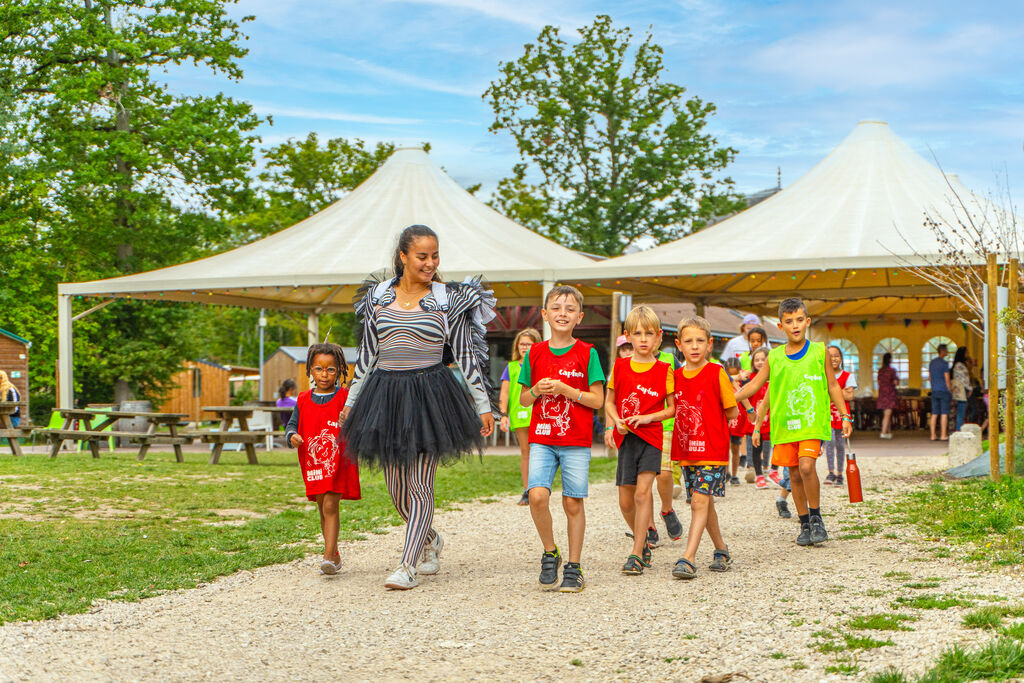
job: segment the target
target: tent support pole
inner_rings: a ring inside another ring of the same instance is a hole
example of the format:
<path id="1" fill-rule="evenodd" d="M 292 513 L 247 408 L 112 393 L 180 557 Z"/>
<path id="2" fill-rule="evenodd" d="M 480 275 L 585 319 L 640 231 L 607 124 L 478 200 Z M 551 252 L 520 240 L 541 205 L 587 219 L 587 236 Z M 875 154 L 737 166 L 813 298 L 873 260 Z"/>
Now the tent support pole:
<path id="1" fill-rule="evenodd" d="M 542 283 L 542 293 L 541 308 L 543 309 L 545 303 L 549 292 L 553 289 L 555 284 L 553 280 L 544 280 Z M 551 335 L 550 325 L 544 320 L 543 325 L 542 335 L 545 340 L 549 339 Z"/>
<path id="2" fill-rule="evenodd" d="M 73 335 L 72 296 L 65 294 L 58 294 L 58 369 L 57 381 L 58 389 L 58 407 L 64 409 L 74 408 L 73 357 Z"/>
<path id="3" fill-rule="evenodd" d="M 319 314 L 315 312 L 310 312 L 307 316 L 307 337 L 308 345 L 313 345 L 319 343 Z"/>
<path id="4" fill-rule="evenodd" d="M 1001 479 L 999 448 L 999 406 L 1000 402 L 998 380 L 999 376 L 998 361 L 998 314 L 997 291 L 999 282 L 997 261 L 995 253 L 989 253 L 987 259 L 987 299 L 988 303 L 985 324 L 988 331 L 988 347 L 986 351 L 986 368 L 988 377 L 989 411 L 988 429 L 990 458 L 990 475 L 993 482 Z"/>
<path id="5" fill-rule="evenodd" d="M 705 301 L 699 298 L 695 303 L 695 314 L 700 317 L 706 317 L 705 312 Z"/>
<path id="6" fill-rule="evenodd" d="M 1006 473 L 1009 478 L 1015 475 L 1015 450 L 1017 359 L 1016 317 L 1019 304 L 1019 261 L 1012 257 L 1009 261 L 1008 285 L 1009 289 L 1008 305 L 1013 315 L 1006 327 L 1007 340 L 1006 365 L 1007 370 L 1006 385 Z"/>

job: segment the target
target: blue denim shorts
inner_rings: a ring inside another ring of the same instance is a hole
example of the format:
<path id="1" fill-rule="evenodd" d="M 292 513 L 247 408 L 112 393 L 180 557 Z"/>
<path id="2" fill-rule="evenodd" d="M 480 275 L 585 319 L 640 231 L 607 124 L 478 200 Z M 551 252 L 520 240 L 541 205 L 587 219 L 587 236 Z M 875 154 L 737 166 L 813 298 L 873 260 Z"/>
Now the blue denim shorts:
<path id="1" fill-rule="evenodd" d="M 556 472 L 561 466 L 562 476 L 562 496 L 574 498 L 586 498 L 588 494 L 589 466 L 591 455 L 591 447 L 561 447 L 544 444 L 530 443 L 528 488 L 541 487 L 551 490 Z"/>
<path id="2" fill-rule="evenodd" d="M 950 392 L 938 391 L 931 392 L 931 413 L 937 415 L 949 415 L 951 406 L 952 396 Z"/>

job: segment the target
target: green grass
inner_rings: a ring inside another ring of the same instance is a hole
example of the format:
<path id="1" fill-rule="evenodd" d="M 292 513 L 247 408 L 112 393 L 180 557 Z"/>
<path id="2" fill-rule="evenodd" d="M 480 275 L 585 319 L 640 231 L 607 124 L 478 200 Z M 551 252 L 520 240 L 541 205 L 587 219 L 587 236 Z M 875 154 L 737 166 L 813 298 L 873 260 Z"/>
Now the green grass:
<path id="1" fill-rule="evenodd" d="M 787 658 L 789 656 L 783 652 L 773 652 L 769 654 L 770 658 L 778 660 Z"/>
<path id="2" fill-rule="evenodd" d="M 954 482 L 936 481 L 928 487 L 910 492 L 892 511 L 895 520 L 915 525 L 921 534 L 930 539 L 941 541 L 941 545 L 928 550 L 936 557 L 949 557 L 952 553 L 947 544 L 951 544 L 968 559 L 1002 565 L 1017 565 L 1024 561 L 1024 478 L 1004 478 L 999 483 L 985 479 L 974 479 Z"/>
<path id="3" fill-rule="evenodd" d="M 856 630 L 904 631 L 908 631 L 915 630 L 910 627 L 904 625 L 904 622 L 912 621 L 916 621 L 917 618 L 909 615 L 890 613 L 878 613 L 880 614 L 865 615 L 853 618 L 847 622 L 849 628 Z"/>
<path id="4" fill-rule="evenodd" d="M 940 580 L 925 580 L 923 581 L 907 583 L 903 584 L 903 587 L 917 590 L 922 589 L 938 588 L 940 585 Z"/>
<path id="5" fill-rule="evenodd" d="M 827 673 L 835 673 L 846 676 L 853 676 L 861 671 L 861 667 L 853 662 L 847 662 L 843 661 L 834 665 L 826 666 L 824 670 Z"/>
<path id="6" fill-rule="evenodd" d="M 904 581 L 911 579 L 912 575 L 908 572 L 902 571 L 889 571 L 883 574 L 883 578 L 889 578 L 897 580 Z"/>
<path id="7" fill-rule="evenodd" d="M 945 610 L 952 607 L 972 607 L 976 604 L 974 601 L 956 596 L 952 596 L 948 595 L 942 596 L 931 594 L 922 594 L 911 597 L 897 597 L 892 606 L 895 609 L 907 607 L 918 609 L 932 609 Z"/>
<path id="8" fill-rule="evenodd" d="M 570 665 L 578 667 L 584 666 L 582 660 L 575 658 L 570 661 Z"/>
<path id="9" fill-rule="evenodd" d="M 104 454 L 96 461 L 86 454 L 63 455 L 52 461 L 44 456 L 0 456 L 0 586 L 0 621 L 33 620 L 86 611 L 96 599 L 136 600 L 171 590 L 191 587 L 240 570 L 293 560 L 317 549 L 319 526 L 313 504 L 306 501 L 294 452 L 260 453 L 260 466 L 247 466 L 244 454 L 225 453 L 219 465 L 207 465 L 205 454 L 186 454 L 187 463 L 174 463 L 172 454 L 153 453 L 141 464 L 131 454 Z M 490 456 L 481 461 L 475 458 L 438 471 L 435 498 L 439 509 L 450 508 L 460 502 L 521 491 L 518 456 Z M 378 472 L 362 471 L 362 501 L 342 501 L 340 538 L 359 539 L 400 523 Z M 615 460 L 596 457 L 591 464 L 591 480 L 604 480 L 614 476 Z"/>
<path id="10" fill-rule="evenodd" d="M 804 670 L 809 668 L 807 664 L 802 661 L 797 661 L 792 664 L 791 668 L 794 670 Z"/>
<path id="11" fill-rule="evenodd" d="M 895 669 L 891 668 L 873 677 L 871 683 L 954 683 L 979 680 L 997 681 L 1015 679 L 1024 676 L 1024 644 L 1012 638 L 999 638 L 977 649 L 965 650 L 956 645 L 944 651 L 933 668 L 920 677 L 911 678 Z"/>
<path id="12" fill-rule="evenodd" d="M 977 609 L 964 616 L 962 623 L 967 628 L 994 629 L 1002 626 L 1004 617 L 1019 617 L 1024 616 L 1024 606 L 993 605 L 989 605 Z"/>
<path id="13" fill-rule="evenodd" d="M 895 645 L 895 642 L 889 639 L 879 640 L 866 636 L 847 634 L 843 634 L 840 642 L 831 639 L 839 634 L 823 632 L 816 632 L 815 636 L 824 639 L 818 642 L 812 642 L 809 647 L 822 653 L 836 653 L 851 650 L 866 650 Z"/>

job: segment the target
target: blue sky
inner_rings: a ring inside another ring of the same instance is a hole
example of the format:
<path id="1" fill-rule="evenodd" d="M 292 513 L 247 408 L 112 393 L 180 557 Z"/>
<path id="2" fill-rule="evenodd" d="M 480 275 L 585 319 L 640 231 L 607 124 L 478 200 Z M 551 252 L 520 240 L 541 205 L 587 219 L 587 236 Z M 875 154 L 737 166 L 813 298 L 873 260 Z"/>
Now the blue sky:
<path id="1" fill-rule="evenodd" d="M 508 173 L 518 158 L 509 136 L 486 131 L 493 117 L 480 96 L 497 73 L 499 62 L 516 59 L 547 23 L 569 34 L 603 12 L 640 35 L 649 28 L 665 52 L 666 78 L 719 107 L 710 127 L 720 142 L 740 150 L 728 173 L 744 193 L 773 186 L 781 166 L 783 186 L 792 183 L 839 143 L 861 119 L 881 119 L 923 155 L 935 153 L 944 167 L 977 191 L 995 191 L 1007 185 L 1019 200 L 1024 190 L 1024 5 L 1016 0 L 1001 2 L 869 2 L 704 1 L 545 2 L 540 0 L 242 0 L 231 12 L 257 16 L 245 25 L 250 53 L 243 61 L 245 80 L 235 84 L 193 69 L 173 71 L 172 87 L 183 92 L 223 91 L 250 102 L 275 121 L 261 130 L 265 146 L 315 131 L 323 137 L 340 136 L 405 143 L 432 142 L 434 156 L 463 186 L 482 181 L 486 192 Z"/>

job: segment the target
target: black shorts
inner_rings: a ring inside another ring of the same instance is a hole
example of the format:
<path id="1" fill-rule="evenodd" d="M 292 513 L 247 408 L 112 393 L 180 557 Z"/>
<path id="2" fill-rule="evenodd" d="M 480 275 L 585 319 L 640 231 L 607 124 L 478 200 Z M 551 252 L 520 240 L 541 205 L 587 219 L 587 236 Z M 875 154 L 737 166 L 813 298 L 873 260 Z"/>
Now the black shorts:
<path id="1" fill-rule="evenodd" d="M 636 486 L 638 474 L 642 472 L 661 473 L 661 450 L 632 433 L 625 435 L 621 445 L 618 450 L 618 462 L 616 476 L 616 486 Z"/>
<path id="2" fill-rule="evenodd" d="M 743 435 L 730 435 L 730 445 L 739 445 L 743 443 L 744 439 Z"/>

